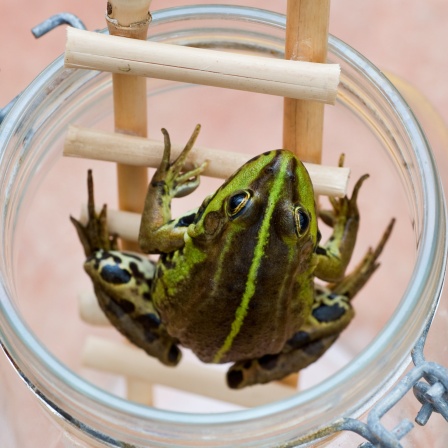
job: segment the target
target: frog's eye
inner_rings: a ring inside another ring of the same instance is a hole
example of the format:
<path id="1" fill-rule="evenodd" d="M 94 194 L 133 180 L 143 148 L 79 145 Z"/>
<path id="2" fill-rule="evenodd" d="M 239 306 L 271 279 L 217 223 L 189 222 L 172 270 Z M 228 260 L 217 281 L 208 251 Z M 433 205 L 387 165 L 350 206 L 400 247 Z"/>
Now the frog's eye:
<path id="1" fill-rule="evenodd" d="M 309 229 L 310 223 L 310 217 L 307 211 L 302 208 L 301 206 L 295 208 L 295 221 L 297 233 L 299 237 L 303 236 L 307 231 Z"/>
<path id="2" fill-rule="evenodd" d="M 245 208 L 249 201 L 252 195 L 250 191 L 244 190 L 233 195 L 228 199 L 227 208 L 227 213 L 229 217 L 234 218 Z"/>

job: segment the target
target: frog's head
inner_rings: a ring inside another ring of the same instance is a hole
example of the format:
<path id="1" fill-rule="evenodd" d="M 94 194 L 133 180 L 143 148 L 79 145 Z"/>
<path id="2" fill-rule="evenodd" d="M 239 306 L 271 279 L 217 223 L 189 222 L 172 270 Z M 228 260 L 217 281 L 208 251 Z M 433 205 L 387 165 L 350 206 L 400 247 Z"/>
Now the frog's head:
<path id="1" fill-rule="evenodd" d="M 309 175 L 303 164 L 290 152 L 285 150 L 274 150 L 260 155 L 250 160 L 228 179 L 213 195 L 206 198 L 197 213 L 194 222 L 188 227 L 186 239 L 190 238 L 201 246 L 220 247 L 230 238 L 234 244 L 244 245 L 248 241 L 257 242 L 262 245 L 258 249 L 265 251 L 277 241 L 289 247 L 294 247 L 296 251 L 306 246 L 308 254 L 316 245 L 318 235 L 314 193 Z"/>

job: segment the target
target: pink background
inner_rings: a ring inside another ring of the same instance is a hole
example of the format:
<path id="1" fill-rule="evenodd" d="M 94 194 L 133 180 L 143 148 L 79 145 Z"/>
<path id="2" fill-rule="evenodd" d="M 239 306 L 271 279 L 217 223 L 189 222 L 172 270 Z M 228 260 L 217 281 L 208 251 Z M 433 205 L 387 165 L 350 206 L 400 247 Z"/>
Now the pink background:
<path id="1" fill-rule="evenodd" d="M 448 60 L 446 48 L 448 41 L 448 2 L 444 0 L 341 0 L 332 2 L 330 32 L 351 45 L 382 69 L 400 76 L 417 88 L 428 98 L 444 120 L 448 122 Z M 15 0 L 2 8 L 2 26 L 0 30 L 0 107 L 5 105 L 31 82 L 35 76 L 65 50 L 65 27 L 60 27 L 37 41 L 30 33 L 31 28 L 53 14 L 63 11 L 71 12 L 79 16 L 90 30 L 103 28 L 105 4 L 88 0 L 68 0 L 31 2 L 23 0 Z M 7 447 L 37 446 L 36 437 L 42 437 L 41 425 L 46 422 L 36 407 L 29 409 L 28 418 L 20 424 L 19 437 L 14 440 L 2 440 L 0 433 L 0 445 Z M 0 359 L 0 379 L 8 378 L 2 382 L 20 393 L 24 392 L 25 387 L 15 376 L 2 355 Z M 239 4 L 285 12 L 286 0 L 250 0 L 243 2 L 225 2 L 231 4 Z M 1 421 L 8 412 L 19 413 L 21 408 L 9 408 L 4 391 L 0 389 L 0 427 L 9 420 Z M 152 10 L 188 4 L 186 1 L 153 0 Z M 43 435 L 44 446 L 62 446 L 57 433 Z M 190 3 L 223 3 L 222 1 L 212 2 L 195 1 Z M 39 225 L 45 225 L 43 220 L 34 231 L 39 235 Z M 444 167 L 440 167 L 443 175 Z"/>

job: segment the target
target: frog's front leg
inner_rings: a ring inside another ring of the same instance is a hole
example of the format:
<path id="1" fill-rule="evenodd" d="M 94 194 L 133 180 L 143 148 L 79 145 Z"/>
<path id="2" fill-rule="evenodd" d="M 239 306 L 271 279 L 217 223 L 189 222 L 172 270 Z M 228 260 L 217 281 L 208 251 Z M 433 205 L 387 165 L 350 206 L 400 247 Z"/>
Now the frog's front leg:
<path id="1" fill-rule="evenodd" d="M 334 282 L 342 278 L 349 263 L 355 246 L 359 225 L 360 217 L 357 202 L 358 194 L 363 183 L 369 176 L 364 174 L 356 183 L 350 198 L 346 196 L 340 199 L 330 198 L 331 203 L 333 207 L 333 211 L 321 211 L 320 216 L 322 220 L 333 227 L 333 232 L 325 245 L 317 247 L 315 256 L 317 263 L 316 262 L 315 276 L 325 281 Z"/>
<path id="2" fill-rule="evenodd" d="M 199 184 L 199 175 L 205 167 L 206 163 L 187 171 L 184 167 L 188 153 L 192 149 L 200 130 L 200 125 L 197 125 L 193 133 L 182 152 L 174 162 L 170 163 L 171 144 L 168 132 L 162 129 L 164 136 L 164 151 L 161 163 L 154 175 L 148 187 L 139 235 L 139 245 L 144 253 L 169 253 L 183 247 L 186 225 L 178 225 L 177 221 L 171 220 L 171 202 L 174 197 L 182 197 L 194 191 Z"/>
<path id="3" fill-rule="evenodd" d="M 316 288 L 316 296 L 311 313 L 307 321 L 286 343 L 282 351 L 277 354 L 268 354 L 258 359 L 241 361 L 234 364 L 228 371 L 227 381 L 230 388 L 242 388 L 249 385 L 266 383 L 275 380 L 279 380 L 308 366 L 322 356 L 331 346 L 353 318 L 354 312 L 350 302 L 379 266 L 378 259 L 393 229 L 394 221 L 392 219 L 375 249 L 369 249 L 362 260 L 351 273 L 338 282 L 324 288 L 320 286 Z"/>
<path id="4" fill-rule="evenodd" d="M 86 226 L 71 217 L 71 221 L 75 226 L 83 246 L 87 258 L 84 264 L 85 271 L 91 278 L 99 305 L 111 323 L 129 340 L 152 356 L 156 357 L 163 363 L 167 365 L 176 365 L 181 357 L 181 353 L 177 345 L 177 341 L 170 336 L 161 322 L 158 314 L 153 305 L 151 295 L 151 286 L 155 271 L 154 264 L 148 259 L 139 255 L 122 252 L 117 249 L 116 237 L 110 236 L 107 227 L 107 209 L 105 205 L 98 216 L 95 211 L 92 174 L 89 170 L 88 177 L 88 220 Z"/>

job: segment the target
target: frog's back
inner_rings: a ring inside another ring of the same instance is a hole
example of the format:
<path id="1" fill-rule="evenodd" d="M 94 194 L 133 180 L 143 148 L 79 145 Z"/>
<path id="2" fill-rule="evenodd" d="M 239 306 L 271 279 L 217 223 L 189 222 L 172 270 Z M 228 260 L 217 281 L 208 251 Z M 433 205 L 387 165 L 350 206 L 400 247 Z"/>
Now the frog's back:
<path id="1" fill-rule="evenodd" d="M 198 211 L 200 215 L 188 229 L 183 249 L 162 259 L 159 265 L 154 294 L 156 305 L 170 334 L 195 352 L 205 362 L 225 362 L 251 358 L 280 351 L 309 312 L 313 298 L 312 273 L 309 267 L 315 243 L 315 235 L 302 235 L 299 239 L 297 229 L 297 207 L 302 204 L 300 182 L 306 182 L 306 189 L 310 186 L 306 171 L 305 181 L 297 178 L 298 162 L 303 176 L 302 165 L 286 151 L 274 151 L 264 155 L 265 161 L 258 170 L 258 175 L 250 174 L 250 165 L 244 172 L 244 181 L 237 173 Z M 314 197 L 307 204 L 314 206 Z"/>

